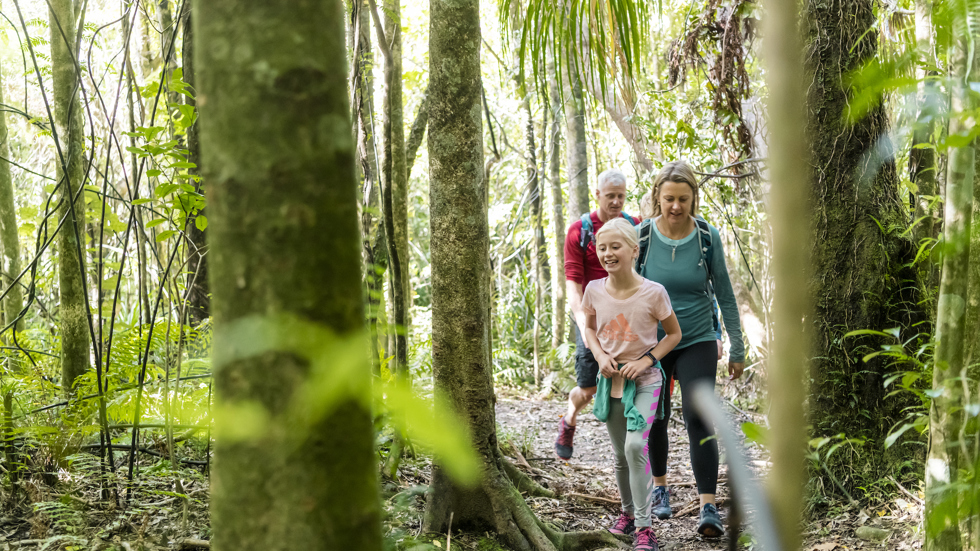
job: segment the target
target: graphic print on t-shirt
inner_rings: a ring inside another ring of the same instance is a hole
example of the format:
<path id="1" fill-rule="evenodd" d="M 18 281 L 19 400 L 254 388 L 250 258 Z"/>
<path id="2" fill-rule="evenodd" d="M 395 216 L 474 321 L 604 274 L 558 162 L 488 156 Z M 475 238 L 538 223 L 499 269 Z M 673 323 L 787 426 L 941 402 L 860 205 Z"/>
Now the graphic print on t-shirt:
<path id="1" fill-rule="evenodd" d="M 627 342 L 634 342 L 638 340 L 639 336 L 633 332 L 625 316 L 621 312 L 616 318 L 606 325 L 602 332 L 598 336 L 599 338 Z"/>

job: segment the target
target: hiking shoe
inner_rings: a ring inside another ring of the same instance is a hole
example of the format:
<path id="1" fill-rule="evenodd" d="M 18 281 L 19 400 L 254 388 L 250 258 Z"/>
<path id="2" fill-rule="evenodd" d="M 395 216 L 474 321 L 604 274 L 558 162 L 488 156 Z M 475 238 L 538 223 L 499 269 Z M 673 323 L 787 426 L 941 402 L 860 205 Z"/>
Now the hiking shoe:
<path id="1" fill-rule="evenodd" d="M 700 513 L 700 521 L 698 525 L 697 532 L 702 535 L 708 537 L 721 537 L 724 533 L 724 528 L 716 506 L 710 503 L 704 505 Z"/>
<path id="2" fill-rule="evenodd" d="M 568 425 L 562 417 L 560 424 L 558 437 L 555 442 L 555 447 L 556 455 L 560 458 L 567 461 L 572 457 L 573 451 L 573 439 L 575 430 L 575 426 Z"/>
<path id="3" fill-rule="evenodd" d="M 608 529 L 610 533 L 618 535 L 627 535 L 632 534 L 635 530 L 635 520 L 624 512 L 619 516 L 613 526 Z"/>
<path id="4" fill-rule="evenodd" d="M 669 501 L 670 490 L 665 486 L 656 486 L 653 492 L 651 510 L 652 514 L 661 520 L 667 519 L 672 516 L 672 510 Z"/>
<path id="5" fill-rule="evenodd" d="M 633 551 L 659 551 L 659 544 L 656 535 L 651 527 L 643 527 L 636 531 L 633 547 Z"/>

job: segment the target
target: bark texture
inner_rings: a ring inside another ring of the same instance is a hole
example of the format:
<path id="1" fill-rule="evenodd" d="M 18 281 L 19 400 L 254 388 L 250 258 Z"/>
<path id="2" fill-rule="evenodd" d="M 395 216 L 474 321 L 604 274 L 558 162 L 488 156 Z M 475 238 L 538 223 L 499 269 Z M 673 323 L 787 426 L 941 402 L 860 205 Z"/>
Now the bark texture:
<path id="1" fill-rule="evenodd" d="M 360 333 L 364 327 L 358 237 L 354 151 L 347 88 L 342 2 L 288 2 L 245 0 L 195 0 L 195 50 L 201 114 L 201 141 L 211 220 L 213 312 L 216 336 L 243 319 L 288 314 L 316 324 L 343 337 Z M 252 440 L 218 439 L 213 477 L 213 548 L 233 550 L 381 550 L 382 544 L 372 418 L 362 396 L 340 395 L 330 411 L 299 435 L 286 414 L 293 399 L 310 389 L 310 361 L 287 351 L 271 351 L 252 358 L 231 360 L 234 340 L 215 345 L 217 409 L 251 404 L 266 416 L 266 428 Z M 348 383 L 354 390 L 369 385 L 369 371 L 355 370 Z M 328 374 L 340 374 L 343 366 L 328 366 Z"/>
<path id="2" fill-rule="evenodd" d="M 936 321 L 935 348 L 932 388 L 942 392 L 932 402 L 930 409 L 929 444 L 925 473 L 926 485 L 924 518 L 926 533 L 923 549 L 927 551 L 950 551 L 962 549 L 959 521 L 958 489 L 948 486 L 959 482 L 960 456 L 963 399 L 963 384 L 955 378 L 966 375 L 964 348 L 970 254 L 970 240 L 976 155 L 975 143 L 950 150 L 943 230 L 943 262 Z M 950 56 L 951 111 L 949 135 L 969 133 L 973 124 L 963 118 L 976 106 L 968 86 L 975 74 L 970 69 L 968 52 L 973 51 L 973 41 L 965 31 L 957 39 Z"/>
<path id="3" fill-rule="evenodd" d="M 590 212 L 589 202 L 590 194 L 588 179 L 588 160 L 585 121 L 585 107 L 581 80 L 574 63 L 569 63 L 565 75 L 565 101 L 564 105 L 566 154 L 566 176 L 569 187 L 568 194 L 569 198 L 568 211 L 569 220 L 573 221 L 585 213 Z"/>
<path id="4" fill-rule="evenodd" d="M 813 276 L 810 280 L 810 292 L 815 299 L 815 358 L 811 364 L 810 417 L 815 436 L 867 437 L 868 443 L 848 459 L 849 468 L 839 470 L 839 479 L 846 488 L 897 473 L 903 446 L 894 446 L 886 453 L 883 442 L 891 427 L 904 416 L 902 399 L 886 399 L 882 376 L 893 370 L 882 356 L 863 363 L 864 354 L 880 349 L 881 339 L 874 337 L 843 338 L 851 330 L 901 328 L 902 339 L 915 335 L 913 325 L 922 318 L 914 283 L 916 277 L 907 266 L 915 254 L 911 241 L 900 234 L 909 226 L 898 191 L 894 161 L 887 133 L 887 118 L 883 107 L 875 108 L 853 126 L 844 122 L 849 92 L 841 85 L 846 75 L 877 54 L 877 34 L 865 32 L 875 23 L 873 2 L 866 0 L 805 1 L 805 65 L 810 74 L 807 99 L 808 121 L 806 129 L 810 150 L 814 231 Z M 834 483 L 828 479 L 823 489 L 833 491 Z M 844 454 L 834 458 L 845 462 Z"/>
<path id="5" fill-rule="evenodd" d="M 62 387 L 65 392 L 70 392 L 75 380 L 89 369 L 90 343 L 89 315 L 85 287 L 85 204 L 81 191 L 84 181 L 84 126 L 78 87 L 80 79 L 76 67 L 76 31 L 72 0 L 51 0 L 50 5 L 50 39 L 53 81 L 53 96 L 55 123 L 60 144 L 60 157 L 56 159 L 56 178 L 59 184 L 61 203 L 59 214 L 65 221 L 58 235 L 58 256 L 62 353 Z"/>

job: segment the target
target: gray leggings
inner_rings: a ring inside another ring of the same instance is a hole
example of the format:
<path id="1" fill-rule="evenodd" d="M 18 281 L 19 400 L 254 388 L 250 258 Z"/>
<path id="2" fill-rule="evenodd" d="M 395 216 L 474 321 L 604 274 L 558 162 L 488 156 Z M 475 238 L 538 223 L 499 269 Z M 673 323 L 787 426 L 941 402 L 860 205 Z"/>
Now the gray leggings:
<path id="1" fill-rule="evenodd" d="M 661 393 L 661 385 L 655 384 L 638 387 L 633 404 L 646 419 L 646 426 L 641 430 L 627 431 L 627 420 L 624 414 L 624 407 L 621 398 L 611 398 L 609 416 L 606 424 L 615 456 L 615 474 L 621 497 L 623 512 L 635 515 L 635 524 L 638 528 L 652 526 L 650 509 L 652 489 L 652 474 L 649 460 L 648 439 Z"/>

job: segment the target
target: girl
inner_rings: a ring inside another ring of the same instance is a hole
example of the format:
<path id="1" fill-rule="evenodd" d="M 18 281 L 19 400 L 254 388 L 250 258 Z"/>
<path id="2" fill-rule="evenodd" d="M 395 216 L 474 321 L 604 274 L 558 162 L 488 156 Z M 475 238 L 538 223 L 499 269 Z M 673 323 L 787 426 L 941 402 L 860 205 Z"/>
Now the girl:
<path id="1" fill-rule="evenodd" d="M 663 379 L 658 360 L 672 350 L 681 339 L 681 332 L 664 287 L 639 276 L 633 266 L 639 252 L 636 231 L 624 218 L 607 221 L 596 235 L 597 256 L 608 273 L 607 277 L 590 282 L 585 290 L 582 306 L 586 315 L 585 338 L 600 368 L 594 412 L 599 419 L 606 422 L 616 459 L 615 470 L 623 511 L 609 531 L 615 534 L 629 534 L 635 530 L 634 550 L 657 551 L 659 547 L 652 526 L 650 504 L 652 478 L 648 458 L 647 441 L 651 426 L 659 412 L 659 400 Z M 663 325 L 666 336 L 658 342 L 657 333 L 658 322 Z"/>

